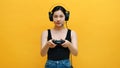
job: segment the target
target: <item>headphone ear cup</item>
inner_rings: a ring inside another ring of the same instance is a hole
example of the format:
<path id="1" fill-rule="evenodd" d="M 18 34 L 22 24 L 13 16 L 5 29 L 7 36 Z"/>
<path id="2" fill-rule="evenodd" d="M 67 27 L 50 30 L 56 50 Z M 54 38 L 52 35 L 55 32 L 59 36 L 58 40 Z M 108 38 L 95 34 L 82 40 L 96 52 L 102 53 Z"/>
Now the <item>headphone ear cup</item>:
<path id="1" fill-rule="evenodd" d="M 68 10 L 65 15 L 65 21 L 68 21 L 69 20 L 70 12 Z"/>
<path id="2" fill-rule="evenodd" d="M 49 20 L 52 21 L 53 21 L 53 16 L 51 12 L 47 13 L 49 14 Z"/>

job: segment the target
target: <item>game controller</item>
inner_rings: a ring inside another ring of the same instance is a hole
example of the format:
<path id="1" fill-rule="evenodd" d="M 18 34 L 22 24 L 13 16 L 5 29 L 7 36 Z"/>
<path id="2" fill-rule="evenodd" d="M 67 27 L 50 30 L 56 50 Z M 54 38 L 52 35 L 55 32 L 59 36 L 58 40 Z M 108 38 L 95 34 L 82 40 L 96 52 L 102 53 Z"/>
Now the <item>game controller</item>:
<path id="1" fill-rule="evenodd" d="M 66 41 L 64 40 L 52 40 L 53 43 L 57 45 L 60 45 L 64 43 Z"/>

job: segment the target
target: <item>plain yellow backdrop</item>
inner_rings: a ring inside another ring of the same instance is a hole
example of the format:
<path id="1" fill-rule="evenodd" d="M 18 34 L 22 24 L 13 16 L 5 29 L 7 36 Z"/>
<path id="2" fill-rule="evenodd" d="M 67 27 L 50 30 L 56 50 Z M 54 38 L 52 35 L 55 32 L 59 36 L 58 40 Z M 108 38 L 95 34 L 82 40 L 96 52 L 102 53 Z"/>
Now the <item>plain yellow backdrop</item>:
<path id="1" fill-rule="evenodd" d="M 74 68 L 120 68 L 120 0 L 1 0 L 0 3 L 0 68 L 44 68 L 44 65 L 46 61 L 46 57 L 42 57 L 40 56 L 41 40 L 41 32 L 49 28 L 53 28 L 53 23 L 49 21 L 48 16 L 48 11 L 50 11 L 51 6 L 52 6 L 57 3 L 61 3 L 64 4 L 65 8 L 70 11 L 70 19 L 68 22 L 68 27 L 76 32 L 78 37 L 78 46 L 79 52 L 78 56 L 74 56 L 72 57 L 72 61 Z"/>

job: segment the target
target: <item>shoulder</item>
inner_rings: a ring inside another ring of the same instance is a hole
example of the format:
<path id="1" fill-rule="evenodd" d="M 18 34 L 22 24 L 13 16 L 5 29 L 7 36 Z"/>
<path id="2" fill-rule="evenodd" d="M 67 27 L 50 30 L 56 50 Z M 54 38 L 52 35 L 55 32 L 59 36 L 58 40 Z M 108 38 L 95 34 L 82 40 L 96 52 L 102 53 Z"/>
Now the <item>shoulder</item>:
<path id="1" fill-rule="evenodd" d="M 72 34 L 76 34 L 77 33 L 73 30 L 69 29 L 67 30 L 70 30 Z"/>
<path id="2" fill-rule="evenodd" d="M 76 36 L 76 32 L 73 30 L 71 30 L 71 36 Z"/>
<path id="3" fill-rule="evenodd" d="M 44 34 L 48 32 L 48 30 L 44 30 L 43 32 L 42 30 L 42 34 Z"/>
<path id="4" fill-rule="evenodd" d="M 42 30 L 42 36 L 44 36 L 48 34 L 48 30 L 44 30 L 43 32 Z"/>

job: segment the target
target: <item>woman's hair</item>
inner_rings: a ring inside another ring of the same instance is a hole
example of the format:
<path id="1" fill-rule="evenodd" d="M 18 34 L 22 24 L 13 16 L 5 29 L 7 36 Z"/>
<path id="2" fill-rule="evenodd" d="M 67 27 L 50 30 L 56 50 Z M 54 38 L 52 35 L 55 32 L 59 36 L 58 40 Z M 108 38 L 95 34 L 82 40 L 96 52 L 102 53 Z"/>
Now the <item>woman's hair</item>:
<path id="1" fill-rule="evenodd" d="M 61 10 L 64 14 L 65 16 L 66 14 L 66 9 L 64 7 L 60 6 L 55 6 L 52 10 L 52 15 L 53 15 L 55 11 Z"/>

